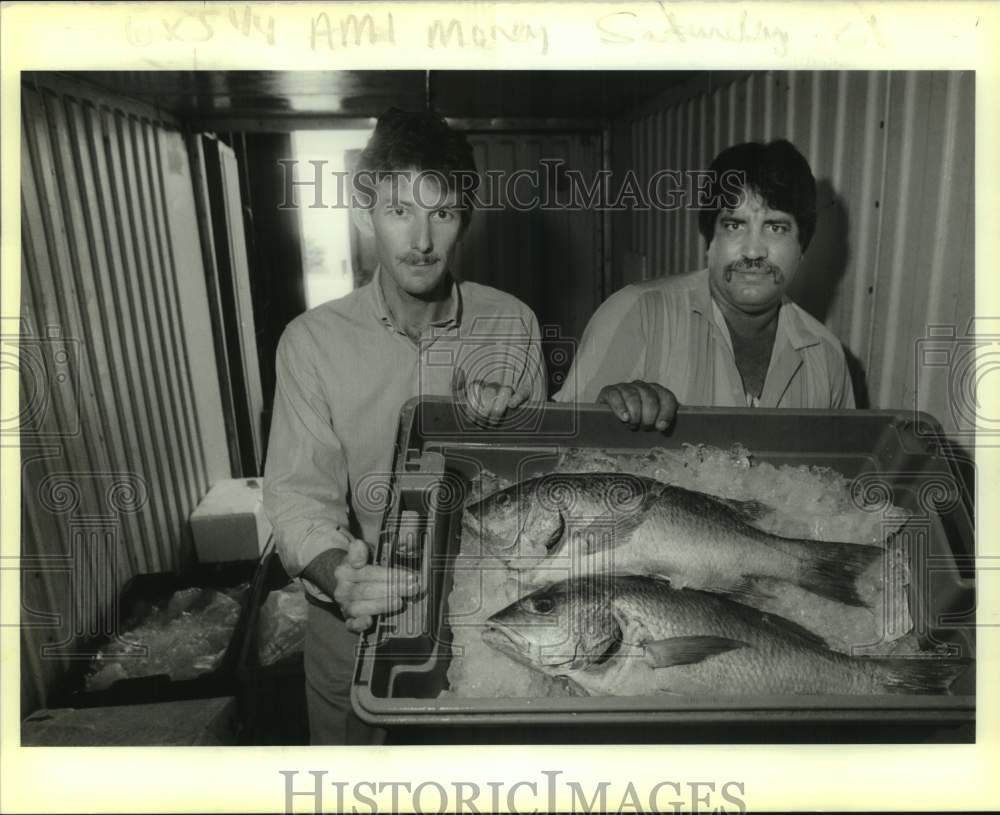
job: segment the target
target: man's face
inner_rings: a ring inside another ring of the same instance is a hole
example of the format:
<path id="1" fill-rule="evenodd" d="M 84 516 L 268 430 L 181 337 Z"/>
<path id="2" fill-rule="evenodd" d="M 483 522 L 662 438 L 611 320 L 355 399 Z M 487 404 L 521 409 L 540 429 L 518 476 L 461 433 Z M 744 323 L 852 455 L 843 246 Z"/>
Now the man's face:
<path id="1" fill-rule="evenodd" d="M 440 181 L 434 176 L 410 171 L 384 179 L 378 184 L 376 204 L 371 212 L 377 256 L 382 267 L 402 290 L 417 298 L 427 297 L 434 293 L 447 270 L 461 231 L 461 214 L 455 193 L 442 188 Z"/>
<path id="2" fill-rule="evenodd" d="M 785 212 L 767 208 L 759 196 L 752 194 L 742 196 L 740 205 L 734 210 L 722 210 L 717 217 L 712 241 L 707 251 L 711 291 L 718 302 L 747 314 L 760 314 L 775 307 L 797 271 L 802 257 L 797 224 L 793 216 Z"/>

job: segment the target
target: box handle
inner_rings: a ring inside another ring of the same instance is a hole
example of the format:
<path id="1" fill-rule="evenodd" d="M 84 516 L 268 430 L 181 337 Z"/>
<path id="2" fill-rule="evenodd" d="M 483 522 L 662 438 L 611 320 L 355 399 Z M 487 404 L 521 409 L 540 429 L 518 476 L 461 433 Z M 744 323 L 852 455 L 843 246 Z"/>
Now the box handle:
<path id="1" fill-rule="evenodd" d="M 420 595 L 408 600 L 402 611 L 389 615 L 380 615 L 376 631 L 375 644 L 391 639 L 419 637 L 428 633 L 430 599 L 434 592 L 431 566 L 433 558 L 433 541 L 440 532 L 441 510 L 447 506 L 450 483 L 446 477 L 444 456 L 435 452 L 426 452 L 418 458 L 408 460 L 398 473 L 393 497 L 394 503 L 380 543 L 379 562 L 389 566 L 399 566 L 416 570 L 420 577 L 422 590 Z"/>

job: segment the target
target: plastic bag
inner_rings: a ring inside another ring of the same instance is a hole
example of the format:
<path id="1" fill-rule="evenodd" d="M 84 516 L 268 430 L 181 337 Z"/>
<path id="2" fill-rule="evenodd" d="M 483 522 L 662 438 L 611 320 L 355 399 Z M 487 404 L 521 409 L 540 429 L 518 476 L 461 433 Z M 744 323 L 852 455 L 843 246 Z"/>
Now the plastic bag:
<path id="1" fill-rule="evenodd" d="M 191 679 L 218 667 L 233 635 L 240 613 L 240 603 L 237 599 L 249 586 L 245 585 L 224 591 L 195 587 L 174 592 L 164 608 L 155 607 L 147 616 L 99 650 L 84 681 L 87 691 L 104 690 L 118 680 L 165 674 L 173 680 Z"/>
<path id="2" fill-rule="evenodd" d="M 271 665 L 290 655 L 303 650 L 305 637 L 307 610 L 308 606 L 301 583 L 294 581 L 282 589 L 270 593 L 261 608 L 258 635 L 259 660 L 261 666 Z"/>

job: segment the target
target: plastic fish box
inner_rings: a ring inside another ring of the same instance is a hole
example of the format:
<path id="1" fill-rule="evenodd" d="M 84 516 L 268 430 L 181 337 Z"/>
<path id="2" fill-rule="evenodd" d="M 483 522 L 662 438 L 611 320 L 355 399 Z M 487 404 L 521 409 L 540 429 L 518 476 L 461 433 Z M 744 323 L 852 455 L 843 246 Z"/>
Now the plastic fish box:
<path id="1" fill-rule="evenodd" d="M 384 516 L 377 557 L 384 564 L 396 562 L 401 551 L 419 549 L 422 577 L 425 592 L 398 614 L 380 617 L 362 642 L 351 696 L 356 713 L 367 722 L 383 725 L 554 725 L 774 723 L 874 725 L 896 723 L 951 727 L 975 722 L 975 664 L 952 685 L 952 695 L 936 695 L 680 697 L 437 698 L 447 688 L 452 637 L 447 618 L 453 561 L 460 544 L 462 506 L 454 497 L 483 467 L 516 481 L 552 470 L 562 447 L 594 447 L 625 452 L 654 446 L 677 448 L 686 443 L 711 445 L 725 449 L 738 442 L 750 449 L 758 462 L 829 467 L 856 481 L 855 487 L 882 491 L 895 505 L 921 514 L 921 531 L 911 549 L 910 603 L 915 625 L 938 642 L 950 644 L 959 656 L 975 656 L 974 526 L 972 517 L 974 485 L 965 482 L 962 463 L 949 452 L 938 422 L 928 415 L 909 412 L 682 408 L 668 432 L 632 431 L 602 406 L 545 405 L 516 412 L 495 429 L 477 428 L 458 413 L 450 400 L 432 397 L 408 401 L 401 413 L 393 470 L 392 498 Z"/>
<path id="2" fill-rule="evenodd" d="M 86 690 L 85 678 L 91 664 L 90 659 L 75 659 L 63 681 L 64 692 L 55 694 L 61 706 L 73 708 L 120 705 L 131 705 L 234 695 L 237 646 L 240 641 L 250 583 L 257 567 L 257 560 L 242 560 L 222 563 L 199 564 L 181 573 L 168 572 L 137 575 L 126 582 L 118 598 L 117 613 L 117 631 L 125 632 L 158 607 L 165 607 L 174 593 L 187 588 L 232 589 L 247 583 L 246 590 L 239 595 L 241 610 L 225 653 L 216 667 L 191 678 L 173 679 L 167 673 L 121 679 L 101 690 Z M 111 640 L 110 636 L 102 635 L 90 639 L 82 645 L 81 653 L 94 654 Z"/>
<path id="3" fill-rule="evenodd" d="M 247 607 L 246 622 L 242 630 L 236 674 L 239 684 L 238 703 L 244 727 L 242 743 L 257 745 L 288 745 L 309 743 L 304 672 L 304 655 L 302 651 L 295 652 L 270 665 L 261 665 L 259 639 L 261 609 L 270 593 L 285 588 L 291 581 L 272 545 L 268 546 L 254 580 Z"/>

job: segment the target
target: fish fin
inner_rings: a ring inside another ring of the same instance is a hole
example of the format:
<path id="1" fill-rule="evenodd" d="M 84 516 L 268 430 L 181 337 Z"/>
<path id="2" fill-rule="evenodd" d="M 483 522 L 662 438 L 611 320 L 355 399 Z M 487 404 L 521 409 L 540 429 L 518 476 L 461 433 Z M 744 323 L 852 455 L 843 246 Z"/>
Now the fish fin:
<path id="1" fill-rule="evenodd" d="M 633 513 L 607 513 L 598 517 L 589 524 L 573 533 L 580 536 L 584 543 L 584 550 L 587 555 L 614 549 L 628 541 L 635 530 L 640 526 L 644 519 L 644 513 L 637 511 Z"/>
<path id="2" fill-rule="evenodd" d="M 868 607 L 857 593 L 856 580 L 871 564 L 884 555 L 884 550 L 879 547 L 861 544 L 809 541 L 810 551 L 803 564 L 797 581 L 802 587 L 819 595 L 851 606 Z"/>
<path id="3" fill-rule="evenodd" d="M 544 543 L 545 551 L 551 553 L 556 549 L 564 537 L 566 524 L 564 514 L 560 511 L 557 512 L 558 518 L 558 523 L 549 537 Z"/>
<path id="4" fill-rule="evenodd" d="M 663 668 L 672 666 L 697 663 L 707 658 L 746 646 L 745 642 L 722 637 L 710 636 L 685 636 L 651 641 L 644 643 L 645 652 L 650 657 L 654 668 Z"/>
<path id="5" fill-rule="evenodd" d="M 653 479 L 616 473 L 626 487 L 622 504 L 613 503 L 609 511 L 597 516 L 586 526 L 578 531 L 586 538 L 586 553 L 591 554 L 616 548 L 629 540 L 632 534 L 645 520 L 650 509 L 655 506 L 669 486 Z"/>
<path id="6" fill-rule="evenodd" d="M 774 512 L 775 508 L 765 503 L 755 500 L 741 500 L 716 497 L 717 500 L 741 516 L 746 520 L 751 521 L 756 521 Z"/>
<path id="7" fill-rule="evenodd" d="M 889 693 L 917 693 L 948 694 L 952 683 L 968 668 L 972 661 L 968 658 L 955 658 L 926 657 L 922 658 L 869 658 L 881 668 L 883 686 Z"/>

